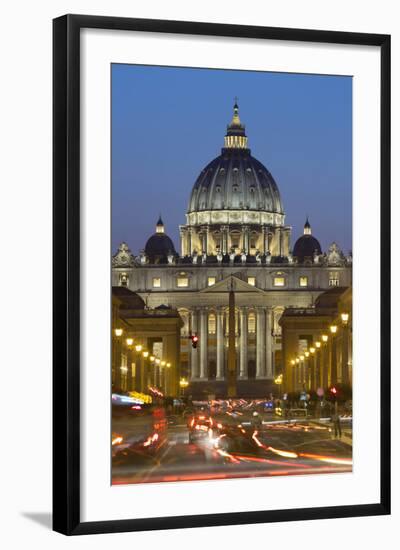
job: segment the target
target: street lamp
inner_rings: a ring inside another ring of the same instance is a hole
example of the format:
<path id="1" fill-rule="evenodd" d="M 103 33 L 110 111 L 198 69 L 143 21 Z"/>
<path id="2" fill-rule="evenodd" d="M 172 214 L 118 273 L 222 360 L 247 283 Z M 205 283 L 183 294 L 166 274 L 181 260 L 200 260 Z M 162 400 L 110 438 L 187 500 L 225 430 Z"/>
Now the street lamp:
<path id="1" fill-rule="evenodd" d="M 348 324 L 349 320 L 349 313 L 343 312 L 341 314 L 341 318 L 343 327 L 342 344 L 342 381 L 346 384 L 350 384 L 349 363 L 349 328 Z"/>
<path id="2" fill-rule="evenodd" d="M 132 346 L 133 344 L 133 340 L 134 342 L 133 338 L 126 338 L 126 342 L 127 346 Z"/>
<path id="3" fill-rule="evenodd" d="M 116 337 L 121 337 L 123 333 L 123 329 L 121 328 L 116 328 L 114 332 Z"/>
<path id="4" fill-rule="evenodd" d="M 328 335 L 324 334 L 321 337 L 322 340 L 324 344 L 326 344 L 328 340 Z"/>
<path id="5" fill-rule="evenodd" d="M 274 380 L 274 383 L 278 386 L 279 390 L 279 395 L 278 393 L 279 400 L 281 397 L 281 387 L 283 380 L 283 374 L 279 374 Z"/>
<path id="6" fill-rule="evenodd" d="M 336 344 L 336 340 L 335 336 L 338 328 L 337 325 L 331 325 L 329 328 L 332 335 L 331 354 L 331 378 L 330 383 L 332 384 L 336 384 L 337 382 L 337 357 Z"/>
<path id="7" fill-rule="evenodd" d="M 137 353 L 140 353 L 142 350 L 142 345 L 139 344 L 135 346 L 135 349 Z"/>
<path id="8" fill-rule="evenodd" d="M 183 398 L 185 393 L 185 388 L 187 388 L 189 384 L 188 380 L 186 378 L 182 377 L 181 379 L 180 377 L 179 385 L 181 389 L 181 394 Z"/>

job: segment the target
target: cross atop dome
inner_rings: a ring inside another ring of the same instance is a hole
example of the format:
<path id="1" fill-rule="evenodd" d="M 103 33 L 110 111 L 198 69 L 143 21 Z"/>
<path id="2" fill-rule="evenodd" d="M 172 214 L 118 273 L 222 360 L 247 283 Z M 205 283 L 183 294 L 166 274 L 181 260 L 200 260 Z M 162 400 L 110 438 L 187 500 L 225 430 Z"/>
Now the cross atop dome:
<path id="1" fill-rule="evenodd" d="M 232 148 L 247 149 L 247 138 L 245 132 L 245 126 L 241 122 L 239 115 L 238 99 L 239 98 L 235 97 L 235 101 L 233 109 L 233 115 L 232 119 L 230 123 L 227 127 L 227 133 L 224 139 L 225 148 L 231 149 Z"/>

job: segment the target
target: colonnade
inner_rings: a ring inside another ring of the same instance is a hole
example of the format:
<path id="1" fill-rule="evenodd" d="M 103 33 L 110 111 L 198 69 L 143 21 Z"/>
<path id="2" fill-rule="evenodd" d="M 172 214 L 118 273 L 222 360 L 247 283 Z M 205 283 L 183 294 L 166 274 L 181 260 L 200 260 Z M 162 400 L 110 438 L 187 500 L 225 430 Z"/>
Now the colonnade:
<path id="1" fill-rule="evenodd" d="M 267 225 L 255 226 L 248 224 L 241 224 L 241 227 L 221 224 L 218 229 L 218 243 L 215 242 L 214 231 L 214 227 L 210 225 L 192 226 L 180 226 L 181 248 L 181 256 L 191 256 L 195 248 L 198 254 L 205 252 L 208 254 L 216 254 L 217 250 L 217 243 L 223 255 L 229 254 L 232 246 L 232 235 L 240 231 L 239 249 L 244 251 L 246 254 L 250 254 L 251 246 L 251 235 L 255 230 L 257 235 L 256 240 L 256 244 L 261 254 L 266 254 L 269 252 L 276 255 L 288 255 L 289 237 L 290 231 L 285 226 L 279 227 Z"/>
<path id="2" fill-rule="evenodd" d="M 191 348 L 190 357 L 190 378 L 195 381 L 208 380 L 209 376 L 209 359 L 210 355 L 208 325 L 209 315 L 214 314 L 216 319 L 215 328 L 216 345 L 213 355 L 216 359 L 216 380 L 226 380 L 227 349 L 225 345 L 227 341 L 226 327 L 227 319 L 227 308 L 199 307 L 190 310 L 190 319 L 191 333 L 199 335 L 198 348 Z M 248 343 L 249 339 L 248 324 L 248 317 L 250 309 L 256 316 L 256 371 L 255 378 L 260 379 L 273 379 L 272 346 L 272 310 L 268 307 L 237 307 L 239 318 L 238 328 L 237 363 L 237 379 L 248 379 Z"/>

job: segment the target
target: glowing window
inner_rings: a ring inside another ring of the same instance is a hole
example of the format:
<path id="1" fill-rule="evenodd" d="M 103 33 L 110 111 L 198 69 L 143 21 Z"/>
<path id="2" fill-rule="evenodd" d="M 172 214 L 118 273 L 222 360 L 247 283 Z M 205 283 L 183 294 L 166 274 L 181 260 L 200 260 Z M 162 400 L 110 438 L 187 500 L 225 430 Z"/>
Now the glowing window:
<path id="1" fill-rule="evenodd" d="M 254 277 L 248 277 L 247 279 L 247 283 L 252 286 L 255 286 L 256 282 L 256 278 Z"/>
<path id="2" fill-rule="evenodd" d="M 330 287 L 339 286 L 339 274 L 336 272 L 332 272 L 330 273 L 329 274 L 329 285 Z"/>
<path id="3" fill-rule="evenodd" d="M 215 314 L 210 314 L 208 318 L 208 333 L 211 334 L 216 334 L 216 318 Z"/>
<path id="4" fill-rule="evenodd" d="M 248 318 L 248 332 L 252 334 L 254 334 L 256 331 L 256 317 L 254 313 L 249 313 Z"/>
<path id="5" fill-rule="evenodd" d="M 276 287 L 284 287 L 285 285 L 285 277 L 280 276 L 276 276 L 275 278 L 274 276 L 273 285 Z"/>
<path id="6" fill-rule="evenodd" d="M 157 277 L 155 278 L 153 278 L 152 283 L 153 288 L 160 288 L 161 286 L 161 278 Z"/>
<path id="7" fill-rule="evenodd" d="M 180 288 L 184 287 L 188 287 L 189 285 L 189 281 L 187 277 L 178 277 L 177 280 L 177 287 L 181 287 Z"/>
<path id="8" fill-rule="evenodd" d="M 299 277 L 299 286 L 302 287 L 307 287 L 308 285 L 308 277 L 306 276 L 303 276 Z"/>
<path id="9" fill-rule="evenodd" d="M 208 283 L 207 281 L 208 286 L 213 286 L 216 282 L 216 277 L 208 277 Z"/>
<path id="10" fill-rule="evenodd" d="M 127 274 L 125 273 L 121 273 L 119 277 L 120 286 L 122 286 L 127 287 L 128 285 L 129 279 Z"/>

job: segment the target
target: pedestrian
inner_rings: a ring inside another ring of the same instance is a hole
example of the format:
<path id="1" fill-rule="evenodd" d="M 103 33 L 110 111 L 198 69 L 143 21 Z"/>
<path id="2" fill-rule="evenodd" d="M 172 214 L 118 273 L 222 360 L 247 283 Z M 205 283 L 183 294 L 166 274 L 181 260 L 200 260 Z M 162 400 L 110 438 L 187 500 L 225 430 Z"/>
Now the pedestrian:
<path id="1" fill-rule="evenodd" d="M 337 437 L 341 438 L 341 429 L 340 416 L 336 408 L 335 408 L 331 418 L 334 430 L 334 437 L 337 438 Z"/>

